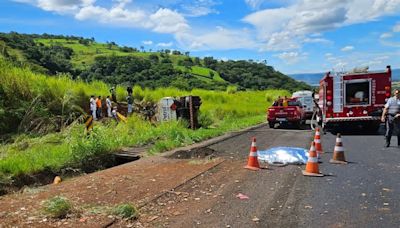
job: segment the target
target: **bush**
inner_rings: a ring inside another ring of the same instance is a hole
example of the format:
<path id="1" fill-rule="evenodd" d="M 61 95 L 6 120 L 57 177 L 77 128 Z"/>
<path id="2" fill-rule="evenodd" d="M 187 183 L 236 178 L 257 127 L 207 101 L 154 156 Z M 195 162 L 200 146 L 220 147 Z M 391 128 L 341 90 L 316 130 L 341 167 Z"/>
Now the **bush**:
<path id="1" fill-rule="evenodd" d="M 66 215 L 72 211 L 72 206 L 70 202 L 65 198 L 60 196 L 56 196 L 44 202 L 43 211 L 49 216 L 53 218 L 62 218 L 66 217 Z"/>
<path id="2" fill-rule="evenodd" d="M 206 112 L 200 112 L 199 114 L 198 121 L 199 119 L 199 124 L 200 124 L 202 128 L 207 128 L 213 124 L 213 120 L 210 114 Z"/>
<path id="3" fill-rule="evenodd" d="M 227 93 L 229 94 L 233 94 L 237 92 L 237 87 L 235 86 L 228 86 L 226 90 Z"/>
<path id="4" fill-rule="evenodd" d="M 138 211 L 133 205 L 129 204 L 121 204 L 117 206 L 112 210 L 113 214 L 123 218 L 130 219 L 136 219 L 138 216 Z"/>

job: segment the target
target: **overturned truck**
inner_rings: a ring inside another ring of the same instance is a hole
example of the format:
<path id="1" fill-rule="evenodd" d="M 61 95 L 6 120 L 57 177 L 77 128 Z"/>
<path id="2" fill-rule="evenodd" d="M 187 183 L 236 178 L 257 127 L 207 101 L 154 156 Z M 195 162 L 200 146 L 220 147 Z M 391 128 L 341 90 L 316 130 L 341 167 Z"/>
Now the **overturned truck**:
<path id="1" fill-rule="evenodd" d="M 188 127 L 194 130 L 200 127 L 198 119 L 199 110 L 201 105 L 201 100 L 199 96 L 185 96 L 178 98 L 168 97 L 162 98 L 157 106 L 158 112 L 158 120 L 161 121 L 177 120 L 182 119 L 187 121 L 189 126 Z"/>

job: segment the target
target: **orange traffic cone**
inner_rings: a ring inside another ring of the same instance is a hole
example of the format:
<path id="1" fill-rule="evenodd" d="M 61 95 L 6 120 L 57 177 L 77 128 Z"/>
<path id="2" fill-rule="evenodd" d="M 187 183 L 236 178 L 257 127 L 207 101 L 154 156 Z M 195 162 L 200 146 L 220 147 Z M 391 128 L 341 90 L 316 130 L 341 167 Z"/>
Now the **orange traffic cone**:
<path id="1" fill-rule="evenodd" d="M 322 147 L 321 141 L 321 137 L 319 128 L 316 128 L 316 131 L 314 139 L 316 152 L 319 154 L 320 154 L 324 153 Z"/>
<path id="2" fill-rule="evenodd" d="M 248 163 L 247 164 L 244 168 L 256 171 L 260 169 L 260 166 L 258 161 L 257 152 L 256 143 L 256 139 L 257 138 L 253 137 L 252 142 L 248 159 Z"/>
<path id="3" fill-rule="evenodd" d="M 319 172 L 319 166 L 317 157 L 317 153 L 315 148 L 315 144 L 314 140 L 311 144 L 311 147 L 310 147 L 308 160 L 306 165 L 306 169 L 303 171 L 302 172 L 304 176 L 311 176 L 320 177 L 325 176 Z"/>
<path id="4" fill-rule="evenodd" d="M 342 139 L 340 133 L 338 133 L 337 136 L 336 140 L 336 144 L 334 148 L 333 157 L 330 161 L 330 163 L 337 164 L 347 164 L 347 162 L 345 159 L 344 150 L 342 142 Z"/>

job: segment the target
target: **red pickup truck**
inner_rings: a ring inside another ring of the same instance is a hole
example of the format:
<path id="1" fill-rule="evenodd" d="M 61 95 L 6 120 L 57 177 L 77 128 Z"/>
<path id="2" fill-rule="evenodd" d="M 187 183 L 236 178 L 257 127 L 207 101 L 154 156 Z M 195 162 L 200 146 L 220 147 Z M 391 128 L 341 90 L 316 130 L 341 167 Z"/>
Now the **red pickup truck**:
<path id="1" fill-rule="evenodd" d="M 288 124 L 292 124 L 296 127 L 300 127 L 301 124 L 305 122 L 305 113 L 303 107 L 303 105 L 295 98 L 290 98 L 288 99 L 287 100 L 287 105 L 281 100 L 275 101 L 273 105 L 274 106 L 269 107 L 267 111 L 267 118 L 270 128 L 274 128 L 276 123 L 280 123 L 280 126 Z"/>

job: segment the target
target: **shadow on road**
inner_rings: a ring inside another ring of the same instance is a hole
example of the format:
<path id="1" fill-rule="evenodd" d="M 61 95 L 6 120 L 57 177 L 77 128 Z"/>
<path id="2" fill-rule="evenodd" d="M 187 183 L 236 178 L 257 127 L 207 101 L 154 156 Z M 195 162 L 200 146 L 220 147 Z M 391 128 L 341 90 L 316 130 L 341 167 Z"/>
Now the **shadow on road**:
<path id="1" fill-rule="evenodd" d="M 311 128 L 309 124 L 303 124 L 299 126 L 289 125 L 279 125 L 273 129 L 277 129 L 292 130 L 311 130 Z"/>
<path id="2" fill-rule="evenodd" d="M 378 129 L 355 129 L 352 127 L 346 128 L 346 127 L 331 129 L 326 132 L 328 134 L 337 135 L 335 134 L 339 133 L 343 135 L 356 135 L 360 136 L 365 135 L 365 136 L 370 135 L 385 135 L 386 129 L 384 125 L 382 124 L 381 124 Z M 396 133 L 392 134 L 395 135 Z"/>

